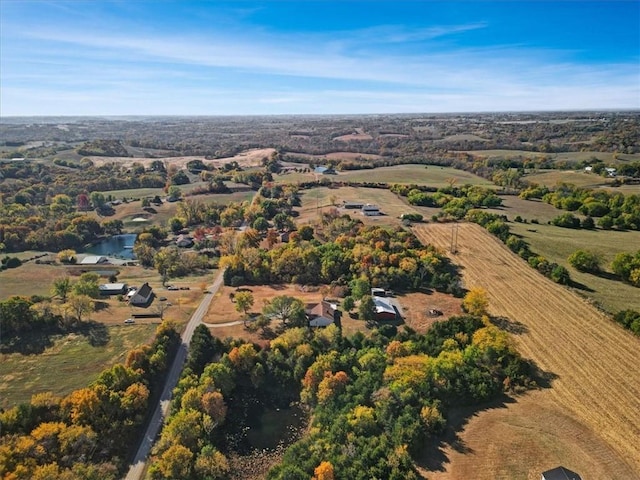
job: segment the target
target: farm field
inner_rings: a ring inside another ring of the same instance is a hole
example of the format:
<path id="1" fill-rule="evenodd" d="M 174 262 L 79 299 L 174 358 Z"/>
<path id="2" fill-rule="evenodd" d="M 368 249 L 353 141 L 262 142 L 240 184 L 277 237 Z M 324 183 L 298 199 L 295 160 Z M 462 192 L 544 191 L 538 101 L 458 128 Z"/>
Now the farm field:
<path id="1" fill-rule="evenodd" d="M 569 265 L 567 259 L 576 249 L 586 249 L 599 255 L 602 260 L 601 264 L 604 271 L 611 273 L 610 265 L 617 253 L 624 252 L 632 253 L 640 249 L 640 232 L 636 231 L 599 230 L 581 230 L 563 228 L 545 224 L 535 225 L 530 224 L 512 223 L 510 227 L 513 233 L 522 237 L 531 247 L 532 251 L 564 266 L 570 271 L 571 279 L 586 286 L 593 291 L 585 290 L 580 293 L 598 302 L 606 310 L 612 313 L 625 309 L 632 309 L 640 311 L 640 289 L 605 275 L 600 276 L 578 271 Z"/>
<path id="2" fill-rule="evenodd" d="M 476 413 L 459 433 L 459 440 L 443 447 L 442 454 L 451 463 L 445 463 L 445 471 L 427 471 L 429 478 L 437 480 L 516 478 L 538 479 L 541 469 L 564 465 L 579 472 L 584 480 L 640 478 L 640 444 L 633 439 L 640 438 L 640 378 L 637 374 L 640 340 L 610 320 L 576 294 L 554 283 L 534 270 L 477 224 L 459 224 L 458 253 L 452 256 L 454 262 L 461 266 L 465 288 L 482 287 L 488 292 L 491 315 L 498 317 L 506 317 L 512 325 L 516 344 L 523 356 L 534 361 L 540 369 L 552 378 L 550 387 L 523 395 L 507 407 L 507 415 L 492 414 L 490 410 Z M 414 230 L 421 241 L 448 249 L 451 236 L 451 225 L 432 224 L 418 226 Z M 499 450 L 511 438 L 507 451 Z"/>
<path id="3" fill-rule="evenodd" d="M 555 161 L 578 162 L 595 158 L 603 161 L 607 163 L 618 163 L 631 162 L 640 160 L 640 154 L 617 154 L 617 159 L 614 157 L 615 153 L 611 152 L 600 152 L 596 151 L 574 152 L 548 153 L 520 150 L 513 150 L 495 149 L 493 150 L 476 150 L 464 152 L 475 156 L 489 158 L 534 158 L 547 157 Z"/>
<path id="4" fill-rule="evenodd" d="M 313 181 L 326 178 L 330 181 L 374 182 L 408 184 L 428 185 L 437 188 L 448 186 L 452 178 L 458 186 L 467 184 L 480 185 L 490 188 L 497 188 L 492 182 L 471 173 L 449 167 L 444 167 L 433 165 L 422 165 L 406 164 L 372 169 L 343 171 L 339 172 L 335 175 L 319 175 L 312 172 L 306 173 L 290 173 L 273 177 L 277 183 L 289 183 L 309 181 Z"/>
<path id="5" fill-rule="evenodd" d="M 150 324 L 140 325 L 136 324 L 106 327 L 105 334 L 108 339 L 107 344 L 100 346 L 92 346 L 88 338 L 78 334 L 61 335 L 53 338 L 52 343 L 42 354 L 23 355 L 19 353 L 0 354 L 0 408 L 5 408 L 21 402 L 28 402 L 33 394 L 48 391 L 60 396 L 68 394 L 75 389 L 82 388 L 92 382 L 103 369 L 118 362 L 124 362 L 127 351 L 141 344 L 149 343 L 153 337 L 157 325 Z"/>
<path id="6" fill-rule="evenodd" d="M 573 184 L 579 187 L 588 188 L 595 188 L 603 186 L 607 186 L 613 183 L 613 178 L 606 178 L 596 174 L 573 170 L 539 170 L 534 173 L 523 176 L 523 180 L 531 183 L 535 183 L 549 187 L 553 187 L 561 183 L 566 183 Z"/>

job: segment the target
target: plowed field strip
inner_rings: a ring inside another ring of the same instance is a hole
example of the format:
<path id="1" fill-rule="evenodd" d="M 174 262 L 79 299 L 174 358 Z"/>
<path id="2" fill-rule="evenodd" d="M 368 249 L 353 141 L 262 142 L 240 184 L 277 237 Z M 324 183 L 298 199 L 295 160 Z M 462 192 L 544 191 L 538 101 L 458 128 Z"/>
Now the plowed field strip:
<path id="1" fill-rule="evenodd" d="M 611 321 L 576 294 L 554 283 L 534 270 L 481 227 L 474 224 L 459 224 L 457 254 L 451 256 L 454 262 L 462 267 L 462 274 L 466 288 L 483 287 L 488 293 L 491 313 L 523 324 L 526 329 L 525 333 L 515 336 L 520 352 L 544 370 L 558 376 L 553 382 L 551 391 L 559 405 L 574 413 L 578 419 L 607 441 L 630 465 L 640 475 L 640 340 Z M 419 227 L 414 230 L 419 239 L 447 250 L 451 239 L 451 225 L 434 224 Z"/>

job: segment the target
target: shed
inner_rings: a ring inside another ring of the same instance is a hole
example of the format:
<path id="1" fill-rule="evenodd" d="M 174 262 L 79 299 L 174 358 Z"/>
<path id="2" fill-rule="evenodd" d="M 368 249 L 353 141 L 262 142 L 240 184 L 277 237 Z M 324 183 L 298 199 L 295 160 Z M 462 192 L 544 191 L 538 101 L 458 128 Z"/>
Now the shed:
<path id="1" fill-rule="evenodd" d="M 182 234 L 177 237 L 176 241 L 176 245 L 179 247 L 184 248 L 189 248 L 193 246 L 194 244 L 194 240 L 191 236 Z"/>
<path id="2" fill-rule="evenodd" d="M 90 255 L 82 259 L 81 264 L 84 265 L 88 265 L 105 264 L 109 262 L 108 258 L 104 256 L 100 256 Z"/>
<path id="3" fill-rule="evenodd" d="M 348 209 L 361 209 L 366 205 L 362 202 L 352 201 L 344 201 L 343 204 L 343 208 Z"/>
<path id="4" fill-rule="evenodd" d="M 149 284 L 145 282 L 130 298 L 129 302 L 133 305 L 140 306 L 146 306 L 150 303 L 153 294 L 152 289 Z"/>
<path id="5" fill-rule="evenodd" d="M 314 169 L 314 173 L 316 173 L 326 175 L 332 174 L 334 175 L 336 174 L 336 170 L 332 167 L 324 166 L 319 166 Z"/>
<path id="6" fill-rule="evenodd" d="M 375 205 L 369 204 L 367 204 L 362 207 L 361 211 L 363 215 L 368 216 L 376 216 L 381 215 L 381 213 L 379 207 Z"/>
<path id="7" fill-rule="evenodd" d="M 127 284 L 123 283 L 108 283 L 99 285 L 100 295 L 117 295 L 126 293 Z"/>
<path id="8" fill-rule="evenodd" d="M 374 296 L 373 299 L 375 305 L 376 315 L 376 320 L 381 321 L 390 321 L 395 320 L 399 317 L 399 313 L 395 307 L 385 298 Z"/>
<path id="9" fill-rule="evenodd" d="M 553 469 L 546 471 L 541 474 L 541 480 L 581 480 L 580 474 L 567 469 L 564 467 L 560 466 Z"/>

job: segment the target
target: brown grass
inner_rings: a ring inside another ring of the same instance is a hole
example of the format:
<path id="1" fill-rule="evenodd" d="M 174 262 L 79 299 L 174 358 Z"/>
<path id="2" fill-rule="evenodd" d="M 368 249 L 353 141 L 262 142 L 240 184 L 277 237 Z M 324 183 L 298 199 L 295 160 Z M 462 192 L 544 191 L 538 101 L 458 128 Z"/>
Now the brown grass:
<path id="1" fill-rule="evenodd" d="M 640 378 L 637 373 L 640 345 L 639 340 L 603 315 L 578 296 L 539 274 L 478 225 L 460 224 L 458 240 L 458 252 L 453 258 L 463 269 L 465 287 L 481 286 L 488 292 L 491 314 L 522 324 L 524 332 L 515 337 L 520 353 L 534 361 L 544 371 L 555 376 L 551 388 L 527 395 L 506 410 L 513 409 L 507 415 L 479 413 L 460 434 L 462 442 L 468 440 L 473 449 L 461 456 L 452 446 L 445 448 L 445 455 L 457 463 L 448 465 L 445 473 L 428 472 L 429 478 L 452 479 L 538 478 L 541 467 L 551 468 L 560 462 L 584 475 L 583 479 L 640 479 L 640 388 Z M 420 240 L 446 249 L 451 241 L 450 225 L 431 224 L 414 229 Z M 499 449 L 507 443 L 511 445 L 506 452 Z M 522 459 L 522 464 L 514 462 L 514 458 Z M 502 421 L 500 429 L 492 427 Z M 519 440 L 512 444 L 509 439 Z"/>

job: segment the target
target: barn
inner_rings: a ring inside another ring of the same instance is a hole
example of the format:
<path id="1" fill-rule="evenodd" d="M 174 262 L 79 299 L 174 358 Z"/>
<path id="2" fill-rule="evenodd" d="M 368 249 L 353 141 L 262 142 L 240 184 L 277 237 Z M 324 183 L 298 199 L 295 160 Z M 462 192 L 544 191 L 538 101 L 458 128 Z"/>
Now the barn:
<path id="1" fill-rule="evenodd" d="M 373 299 L 375 305 L 376 315 L 376 321 L 394 321 L 400 316 L 399 313 L 393 304 L 392 304 L 385 298 L 374 296 Z"/>
<path id="2" fill-rule="evenodd" d="M 129 304 L 137 306 L 147 306 L 150 302 L 152 298 L 153 293 L 152 289 L 149 284 L 145 282 L 139 289 L 130 293 Z"/>

